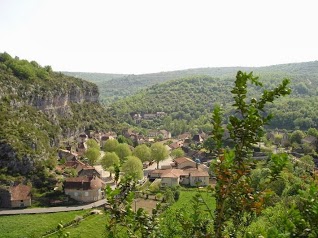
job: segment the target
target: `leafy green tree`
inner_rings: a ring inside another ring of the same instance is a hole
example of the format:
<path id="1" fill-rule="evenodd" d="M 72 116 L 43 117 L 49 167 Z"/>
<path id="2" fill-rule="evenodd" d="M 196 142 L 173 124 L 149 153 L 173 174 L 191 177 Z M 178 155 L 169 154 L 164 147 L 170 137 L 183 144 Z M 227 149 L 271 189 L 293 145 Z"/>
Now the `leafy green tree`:
<path id="1" fill-rule="evenodd" d="M 125 144 L 120 144 L 116 147 L 115 152 L 118 156 L 120 159 L 121 163 L 123 163 L 125 161 L 126 157 L 132 155 L 132 152 L 129 145 L 124 143 Z"/>
<path id="2" fill-rule="evenodd" d="M 138 145 L 133 151 L 133 155 L 139 158 L 142 162 L 149 161 L 150 161 L 151 155 L 151 150 L 147 145 L 143 144 L 142 145 Z"/>
<path id="3" fill-rule="evenodd" d="M 318 138 L 318 130 L 315 128 L 309 128 L 307 132 L 308 135 L 313 136 L 317 138 Z"/>
<path id="4" fill-rule="evenodd" d="M 86 143 L 89 149 L 90 148 L 95 148 L 99 150 L 100 148 L 99 144 L 95 141 L 97 140 L 92 139 L 88 139 Z"/>
<path id="5" fill-rule="evenodd" d="M 212 137 L 210 135 L 203 143 L 203 148 L 207 150 L 208 153 L 212 153 L 212 152 L 215 148 L 215 143 Z"/>
<path id="6" fill-rule="evenodd" d="M 157 169 L 159 169 L 159 162 L 164 160 L 169 157 L 169 153 L 165 146 L 161 143 L 159 142 L 157 142 L 151 145 L 151 158 L 157 162 Z"/>
<path id="7" fill-rule="evenodd" d="M 265 132 L 263 128 L 270 120 L 273 116 L 261 114 L 264 110 L 265 105 L 280 96 L 288 95 L 291 91 L 287 87 L 290 81 L 286 79 L 272 91 L 264 90 L 259 99 L 254 98 L 248 99 L 247 94 L 248 83 L 263 87 L 262 83 L 258 81 L 258 77 L 254 77 L 252 73 L 247 74 L 239 71 L 236 77 L 235 85 L 231 92 L 235 102 L 233 105 L 236 109 L 235 114 L 229 117 L 229 123 L 227 127 L 231 138 L 234 144 L 234 151 L 230 152 L 224 152 L 221 148 L 222 142 L 221 138 L 223 133 L 222 129 L 216 129 L 212 133 L 216 142 L 217 148 L 219 148 L 219 157 L 214 167 L 214 172 L 217 178 L 217 183 L 215 187 L 216 208 L 215 213 L 214 229 L 216 238 L 220 238 L 225 235 L 226 225 L 231 220 L 234 227 L 238 228 L 248 220 L 252 219 L 252 215 L 261 211 L 263 198 L 266 194 L 252 192 L 250 181 L 250 172 L 253 165 L 250 160 L 250 156 L 253 145 L 260 141 Z M 220 112 L 216 107 L 213 118 L 214 128 L 221 128 Z M 230 231 L 237 235 L 238 230 Z"/>
<path id="8" fill-rule="evenodd" d="M 88 148 L 84 154 L 84 155 L 88 160 L 91 165 L 94 165 L 99 157 L 100 156 L 100 152 L 99 149 L 93 148 Z"/>
<path id="9" fill-rule="evenodd" d="M 119 144 L 119 142 L 115 139 L 108 139 L 105 143 L 103 147 L 103 150 L 106 152 L 115 152 L 116 148 Z"/>
<path id="10" fill-rule="evenodd" d="M 301 144 L 301 141 L 305 136 L 304 132 L 300 130 L 297 130 L 293 132 L 290 137 L 291 143 L 296 143 Z"/>
<path id="11" fill-rule="evenodd" d="M 130 176 L 135 181 L 143 178 L 143 167 L 142 163 L 140 159 L 134 156 L 128 156 L 126 160 L 122 166 L 122 170 L 125 174 L 126 176 Z"/>
<path id="12" fill-rule="evenodd" d="M 112 175 L 113 170 L 114 172 L 114 166 L 119 165 L 120 161 L 120 160 L 116 153 L 114 152 L 106 152 L 104 156 L 103 156 L 101 160 L 101 164 L 104 169 L 109 171 L 110 173 L 110 178 Z"/>
<path id="13" fill-rule="evenodd" d="M 171 152 L 171 155 L 173 158 L 177 158 L 184 157 L 185 153 L 182 149 L 183 148 L 178 148 L 176 149 Z"/>

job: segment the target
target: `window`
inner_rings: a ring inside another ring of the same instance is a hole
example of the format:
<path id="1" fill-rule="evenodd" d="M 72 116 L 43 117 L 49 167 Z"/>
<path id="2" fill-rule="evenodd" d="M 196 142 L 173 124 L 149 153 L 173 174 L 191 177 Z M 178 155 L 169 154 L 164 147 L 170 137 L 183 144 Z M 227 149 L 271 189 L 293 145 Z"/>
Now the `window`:
<path id="1" fill-rule="evenodd" d="M 77 197 L 78 196 L 78 192 L 74 192 L 74 196 Z"/>
<path id="2" fill-rule="evenodd" d="M 85 192 L 85 195 L 86 197 L 90 195 L 89 194 L 88 192 Z"/>

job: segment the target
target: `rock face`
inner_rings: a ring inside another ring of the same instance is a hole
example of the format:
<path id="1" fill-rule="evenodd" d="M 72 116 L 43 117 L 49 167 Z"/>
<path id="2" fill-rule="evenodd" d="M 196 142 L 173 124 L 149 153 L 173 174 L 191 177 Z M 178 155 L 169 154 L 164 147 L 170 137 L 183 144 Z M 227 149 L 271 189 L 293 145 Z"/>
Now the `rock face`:
<path id="1" fill-rule="evenodd" d="M 47 79 L 31 78 L 27 80 L 18 77 L 9 70 L 3 70 L 0 66 L 0 124 L 2 129 L 0 131 L 0 169 L 11 175 L 17 175 L 28 176 L 37 172 L 36 169 L 41 162 L 48 160 L 56 155 L 55 147 L 59 146 L 59 139 L 72 136 L 83 131 L 95 122 L 99 112 L 104 112 L 98 101 L 99 97 L 98 87 L 95 84 L 71 77 L 58 73 L 51 72 Z M 102 120 L 104 116 L 102 114 L 99 119 Z M 40 167 L 46 164 L 43 162 Z"/>

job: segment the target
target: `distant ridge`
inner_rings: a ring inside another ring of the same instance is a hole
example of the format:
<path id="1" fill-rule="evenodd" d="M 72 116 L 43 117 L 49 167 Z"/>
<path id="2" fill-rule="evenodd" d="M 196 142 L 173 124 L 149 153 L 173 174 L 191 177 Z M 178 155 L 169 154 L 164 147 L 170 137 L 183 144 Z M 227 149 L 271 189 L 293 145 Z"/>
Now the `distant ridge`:
<path id="1" fill-rule="evenodd" d="M 138 91 L 149 87 L 153 85 L 163 83 L 172 80 L 191 76 L 202 75 L 221 78 L 234 78 L 236 73 L 238 70 L 247 71 L 254 71 L 255 75 L 265 76 L 269 74 L 275 74 L 281 77 L 291 77 L 294 75 L 318 75 L 318 61 L 311 61 L 309 62 L 292 63 L 258 67 L 220 67 L 198 68 L 163 72 L 137 75 L 133 74 L 112 74 L 96 73 L 74 72 L 62 72 L 68 75 L 78 77 L 96 83 L 99 88 L 102 101 L 107 105 L 119 99 L 132 95 Z"/>

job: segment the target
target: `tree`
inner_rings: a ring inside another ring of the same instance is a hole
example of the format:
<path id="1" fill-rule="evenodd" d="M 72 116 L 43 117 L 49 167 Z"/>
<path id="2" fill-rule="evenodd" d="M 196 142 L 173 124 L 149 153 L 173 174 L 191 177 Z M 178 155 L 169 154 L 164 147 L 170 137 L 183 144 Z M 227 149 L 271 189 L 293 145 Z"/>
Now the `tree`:
<path id="1" fill-rule="evenodd" d="M 305 137 L 304 131 L 303 133 L 301 130 L 297 130 L 292 133 L 290 138 L 291 142 L 291 143 L 295 143 L 293 142 L 300 144 L 301 144 L 301 140 Z"/>
<path id="2" fill-rule="evenodd" d="M 229 117 L 229 122 L 227 126 L 230 137 L 234 144 L 234 150 L 229 152 L 222 150 L 222 138 L 223 132 L 220 118 L 221 117 L 219 108 L 215 108 L 212 123 L 214 127 L 212 134 L 219 152 L 217 161 L 213 168 L 217 178 L 217 182 L 215 188 L 215 194 L 216 204 L 214 225 L 215 237 L 218 238 L 224 237 L 227 223 L 231 221 L 234 227 L 233 233 L 235 237 L 239 230 L 237 228 L 251 221 L 254 216 L 261 211 L 266 193 L 254 192 L 251 185 L 250 172 L 253 165 L 250 157 L 253 145 L 260 141 L 264 133 L 264 125 L 268 124 L 273 115 L 267 115 L 263 113 L 265 105 L 280 96 L 284 96 L 290 94 L 290 89 L 288 88 L 289 80 L 285 79 L 273 90 L 268 91 L 264 90 L 259 99 L 254 98 L 248 99 L 247 94 L 248 83 L 262 87 L 262 83 L 258 81 L 258 77 L 254 77 L 252 73 L 247 74 L 239 71 L 236 76 L 235 85 L 231 92 L 234 100 L 235 114 Z"/>
<path id="3" fill-rule="evenodd" d="M 151 149 L 151 155 L 152 159 L 156 161 L 157 163 L 157 169 L 159 169 L 159 162 L 164 160 L 168 157 L 169 153 L 165 146 L 161 143 L 159 142 L 155 142 L 157 143 L 152 144 Z"/>
<path id="4" fill-rule="evenodd" d="M 184 151 L 180 148 L 178 148 L 176 149 L 171 152 L 171 156 L 174 158 L 179 158 L 184 156 L 185 155 Z"/>
<path id="5" fill-rule="evenodd" d="M 151 150 L 147 145 L 143 144 L 142 145 L 138 145 L 137 148 L 136 146 L 133 152 L 133 155 L 139 158 L 142 162 L 149 161 L 150 161 L 151 154 Z"/>
<path id="6" fill-rule="evenodd" d="M 119 142 L 115 139 L 108 139 L 105 143 L 103 147 L 103 150 L 106 152 L 115 152 L 116 148 L 119 144 Z"/>
<path id="7" fill-rule="evenodd" d="M 95 148 L 99 150 L 100 148 L 99 144 L 95 141 L 97 140 L 92 139 L 88 139 L 86 143 L 89 149 L 90 148 Z"/>
<path id="8" fill-rule="evenodd" d="M 128 156 L 126 161 L 122 166 L 122 170 L 125 174 L 126 176 L 130 176 L 135 181 L 143 178 L 143 167 L 142 163 L 140 159 L 134 156 Z"/>
<path id="9" fill-rule="evenodd" d="M 126 157 L 132 155 L 132 152 L 129 146 L 130 145 L 123 143 L 125 144 L 120 144 L 116 147 L 115 152 L 117 154 L 120 159 L 121 163 L 123 163 L 124 162 Z"/>
<path id="10" fill-rule="evenodd" d="M 210 136 L 203 142 L 203 148 L 207 150 L 209 152 L 207 153 L 212 153 L 212 152 L 215 148 L 215 146 L 213 138 Z"/>
<path id="11" fill-rule="evenodd" d="M 120 160 L 116 153 L 114 152 L 106 152 L 104 156 L 103 156 L 101 160 L 101 164 L 104 169 L 109 171 L 110 173 L 110 178 L 114 170 L 114 166 L 116 165 L 118 166 L 120 162 Z"/>
<path id="12" fill-rule="evenodd" d="M 98 159 L 100 155 L 100 151 L 98 149 L 94 148 L 88 148 L 84 155 L 87 159 L 88 158 L 90 164 L 93 165 L 94 165 L 97 160 Z"/>

